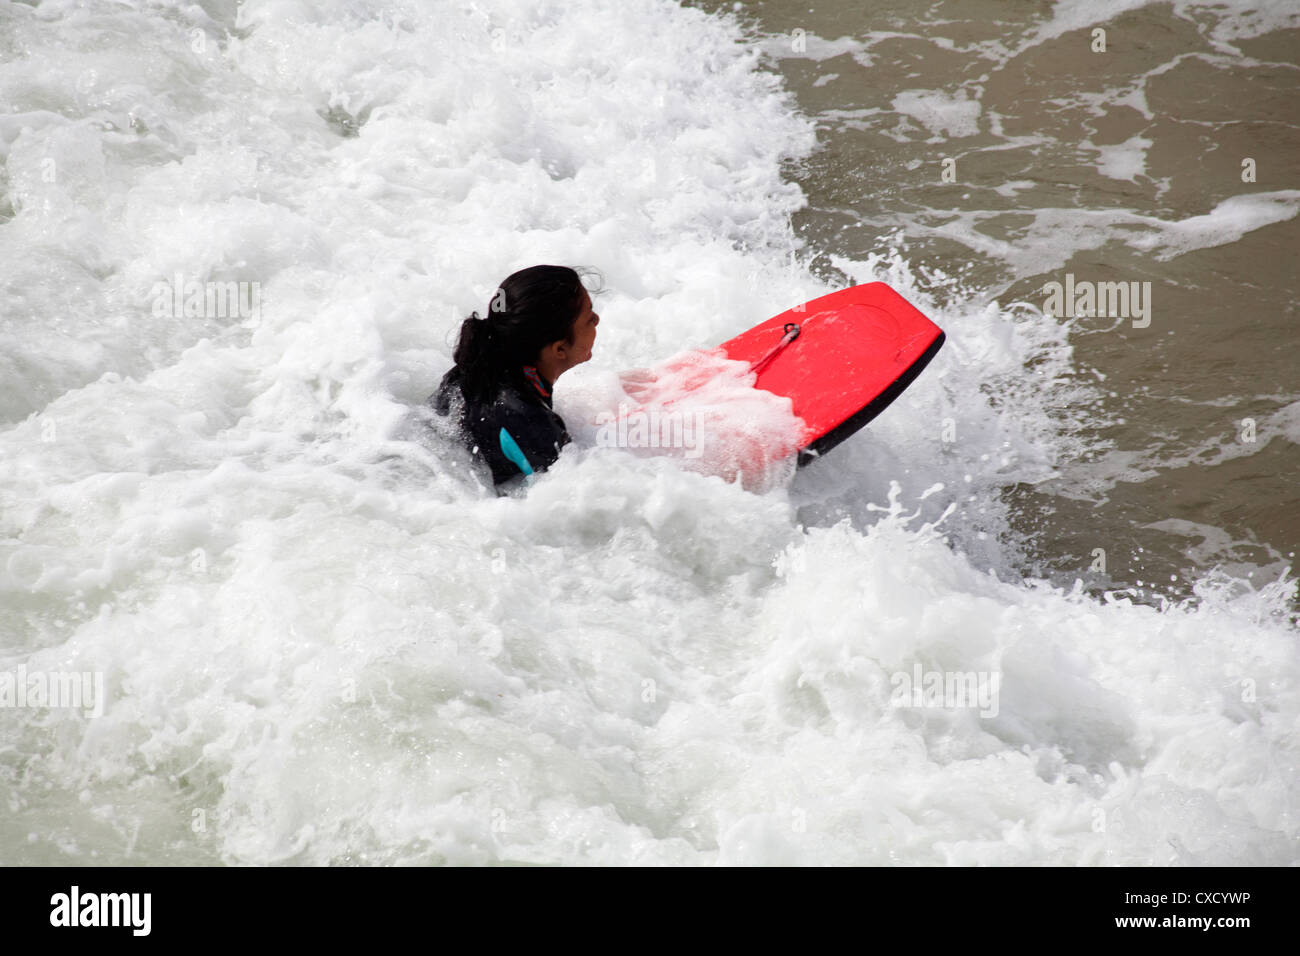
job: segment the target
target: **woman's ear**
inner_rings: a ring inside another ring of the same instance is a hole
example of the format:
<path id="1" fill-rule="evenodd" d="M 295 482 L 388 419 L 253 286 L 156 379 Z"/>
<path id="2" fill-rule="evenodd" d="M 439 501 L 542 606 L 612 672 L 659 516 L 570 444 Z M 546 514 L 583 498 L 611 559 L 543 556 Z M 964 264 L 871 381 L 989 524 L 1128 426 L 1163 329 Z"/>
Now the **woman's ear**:
<path id="1" fill-rule="evenodd" d="M 572 347 L 562 340 L 558 340 L 542 347 L 538 355 L 536 366 L 539 372 L 550 382 L 555 382 L 562 373 L 572 366 Z"/>
<path id="2" fill-rule="evenodd" d="M 554 365 L 565 366 L 567 358 L 567 344 L 562 340 L 558 340 L 543 347 L 539 357 L 539 366 L 543 364 L 554 366 Z"/>

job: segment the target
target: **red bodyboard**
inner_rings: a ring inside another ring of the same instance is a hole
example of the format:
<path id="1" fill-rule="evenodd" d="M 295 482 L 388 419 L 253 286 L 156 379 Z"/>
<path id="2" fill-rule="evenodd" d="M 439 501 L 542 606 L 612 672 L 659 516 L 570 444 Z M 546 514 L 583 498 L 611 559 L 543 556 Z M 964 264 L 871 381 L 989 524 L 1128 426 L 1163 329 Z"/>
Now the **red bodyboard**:
<path id="1" fill-rule="evenodd" d="M 791 399 L 794 413 L 807 424 L 800 444 L 799 463 L 804 465 L 849 437 L 887 407 L 915 379 L 942 346 L 945 333 L 885 283 L 875 282 L 836 291 L 784 312 L 721 344 L 728 358 L 753 363 L 762 361 L 754 387 Z M 780 346 L 790 324 L 798 325 L 798 333 L 788 344 Z"/>

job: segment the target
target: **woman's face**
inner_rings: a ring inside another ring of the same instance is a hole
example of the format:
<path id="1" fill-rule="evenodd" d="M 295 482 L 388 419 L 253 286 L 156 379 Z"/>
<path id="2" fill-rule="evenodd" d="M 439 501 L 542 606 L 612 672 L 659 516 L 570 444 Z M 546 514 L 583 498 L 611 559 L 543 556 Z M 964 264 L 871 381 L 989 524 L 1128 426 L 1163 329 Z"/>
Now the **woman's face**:
<path id="1" fill-rule="evenodd" d="M 572 349 L 570 367 L 590 360 L 596 336 L 596 328 L 599 322 L 599 315 L 594 311 L 589 294 L 583 289 L 583 307 L 573 326 L 574 338 Z"/>
<path id="2" fill-rule="evenodd" d="M 552 383 L 565 371 L 591 359 L 599 317 L 593 310 L 589 294 L 584 290 L 581 310 L 572 327 L 573 343 L 558 340 L 543 347 L 537 360 L 537 369 Z"/>

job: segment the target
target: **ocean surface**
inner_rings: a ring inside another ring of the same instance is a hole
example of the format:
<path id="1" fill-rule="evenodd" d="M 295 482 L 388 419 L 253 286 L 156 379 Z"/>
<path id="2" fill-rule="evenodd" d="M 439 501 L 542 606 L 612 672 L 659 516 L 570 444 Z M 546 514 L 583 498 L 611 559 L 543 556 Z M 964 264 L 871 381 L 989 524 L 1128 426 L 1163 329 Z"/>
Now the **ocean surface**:
<path id="1" fill-rule="evenodd" d="M 68 2 L 0 6 L 0 864 L 1286 865 L 1300 863 L 1300 655 L 1295 553 L 1300 542 L 1300 364 L 1295 360 L 1300 234 L 1300 10 L 1287 3 L 678 3 L 667 0 Z M 605 446 L 594 425 L 617 399 L 616 373 L 714 345 L 797 302 L 875 279 L 889 283 L 945 329 L 949 340 L 928 369 L 880 418 L 813 466 L 732 482 L 678 457 Z M 556 404 L 578 440 L 523 496 L 496 498 L 419 410 L 449 365 L 460 321 L 516 269 L 548 261 L 598 270 L 596 358 L 557 383 Z M 1092 311 L 1077 289 L 1110 296 Z"/>

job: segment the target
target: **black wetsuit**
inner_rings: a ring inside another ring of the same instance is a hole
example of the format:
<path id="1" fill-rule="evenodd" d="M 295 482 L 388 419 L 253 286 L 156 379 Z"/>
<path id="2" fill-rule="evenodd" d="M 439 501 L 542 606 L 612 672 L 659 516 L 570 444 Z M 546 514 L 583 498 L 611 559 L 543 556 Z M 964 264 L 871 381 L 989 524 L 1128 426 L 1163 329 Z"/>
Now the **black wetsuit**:
<path id="1" fill-rule="evenodd" d="M 477 460 L 485 462 L 490 469 L 494 485 L 499 486 L 518 478 L 523 474 L 520 468 L 505 455 L 500 442 L 500 432 L 503 427 L 514 440 L 535 472 L 543 471 L 557 460 L 561 448 L 570 441 L 564 422 L 552 408 L 551 385 L 532 366 L 522 368 L 502 382 L 493 398 L 487 401 L 472 400 L 463 394 L 459 369 L 455 367 L 445 375 L 438 389 L 428 400 L 437 414 L 454 416 L 462 439 Z"/>

